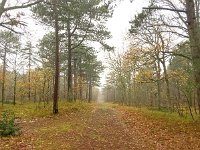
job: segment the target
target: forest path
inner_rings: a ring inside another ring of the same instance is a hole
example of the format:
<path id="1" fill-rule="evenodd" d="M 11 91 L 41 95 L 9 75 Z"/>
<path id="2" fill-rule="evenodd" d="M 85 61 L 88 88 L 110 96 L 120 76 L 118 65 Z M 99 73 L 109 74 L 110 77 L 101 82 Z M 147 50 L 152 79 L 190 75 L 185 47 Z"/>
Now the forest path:
<path id="1" fill-rule="evenodd" d="M 169 150 L 173 149 L 178 150 L 190 150 L 188 149 L 196 150 L 200 150 L 200 130 L 199 123 L 185 122 L 169 119 L 156 116 L 151 111 L 147 110 L 147 114 L 141 109 L 110 104 L 102 103 L 99 104 L 75 103 L 63 107 L 63 108 L 58 115 L 49 115 L 26 118 L 22 118 L 18 121 L 21 128 L 21 133 L 19 136 L 11 137 L 6 137 L 0 138 L 0 150 L 78 150 L 154 150 Z M 171 115 L 168 113 L 167 117 Z"/>
<path id="2" fill-rule="evenodd" d="M 77 143 L 73 143 L 73 148 L 71 149 L 77 150 L 81 149 L 82 150 L 139 150 L 171 150 L 169 149 L 183 150 L 181 149 L 187 150 L 191 149 L 198 150 L 200 149 L 200 129 L 197 124 L 189 123 L 178 122 L 161 118 L 158 118 L 146 115 L 140 109 L 136 109 L 128 107 L 113 105 L 106 104 L 102 103 L 103 104 L 98 104 L 92 112 L 90 117 L 87 122 L 85 127 Z"/>
<path id="3" fill-rule="evenodd" d="M 90 150 L 101 150 L 99 149 L 106 150 L 125 150 L 136 149 L 140 149 L 142 148 L 136 145 L 137 141 L 135 141 L 137 138 L 130 134 L 130 133 L 124 122 L 116 110 L 115 110 L 109 106 L 104 104 L 100 104 L 96 106 L 96 107 L 92 112 L 90 117 L 87 122 L 87 125 L 84 130 L 81 136 L 82 136 L 78 142 L 73 144 L 74 145 L 73 149 Z"/>

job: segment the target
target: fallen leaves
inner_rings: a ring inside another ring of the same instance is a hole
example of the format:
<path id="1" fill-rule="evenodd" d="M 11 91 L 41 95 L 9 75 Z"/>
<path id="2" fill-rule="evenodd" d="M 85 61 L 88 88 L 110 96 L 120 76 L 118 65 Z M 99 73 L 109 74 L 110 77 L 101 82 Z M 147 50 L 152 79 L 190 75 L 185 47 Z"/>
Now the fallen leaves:
<path id="1" fill-rule="evenodd" d="M 170 122 L 164 119 L 157 119 L 150 117 L 138 110 L 125 107 L 107 105 L 102 105 L 87 106 L 87 110 L 83 104 L 79 104 L 74 106 L 72 105 L 57 116 L 48 115 L 43 117 L 25 118 L 19 118 L 18 122 L 22 129 L 22 135 L 15 137 L 10 137 L 0 138 L 0 149 L 4 150 L 8 149 L 17 150 L 46 149 L 50 149 L 54 150 L 59 149 L 63 150 L 70 149 L 83 149 L 92 150 L 96 149 L 113 150 L 129 150 L 134 149 L 151 150 L 160 149 L 164 150 L 173 149 L 192 149 L 196 150 L 200 149 L 200 127 L 194 123 Z"/>
<path id="2" fill-rule="evenodd" d="M 160 118 L 150 117 L 145 113 L 136 109 L 131 109 L 122 107 L 118 107 L 118 109 L 117 109 L 121 115 L 121 116 L 124 121 L 129 120 L 126 124 L 133 136 L 137 136 L 137 140 L 141 141 L 138 143 L 146 146 L 142 149 L 160 149 L 164 150 L 173 149 L 185 149 L 183 150 L 192 149 L 200 149 L 200 141 L 199 137 L 200 133 L 200 127 L 198 127 L 198 124 L 192 123 L 187 123 L 172 121 L 169 122 L 169 120 Z"/>

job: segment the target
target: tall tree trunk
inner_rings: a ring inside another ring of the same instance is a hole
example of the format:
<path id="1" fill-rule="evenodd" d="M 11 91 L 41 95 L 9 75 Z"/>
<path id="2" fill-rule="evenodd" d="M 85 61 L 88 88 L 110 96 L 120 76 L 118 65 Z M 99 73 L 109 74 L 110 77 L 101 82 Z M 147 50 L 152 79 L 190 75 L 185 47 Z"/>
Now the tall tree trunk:
<path id="1" fill-rule="evenodd" d="M 71 41 L 71 37 L 70 26 L 70 22 L 68 19 L 67 26 L 67 34 L 68 44 L 67 42 L 68 46 L 68 87 L 67 92 L 68 96 L 67 94 L 68 101 L 72 102 L 71 101 L 73 100 L 72 85 L 72 54 Z"/>
<path id="2" fill-rule="evenodd" d="M 50 95 L 50 89 L 51 91 L 50 86 L 50 79 L 48 79 L 48 84 L 47 89 L 48 93 L 47 91 L 48 95 L 47 93 L 47 100 L 46 98 L 47 105 L 49 103 Z"/>
<path id="3" fill-rule="evenodd" d="M 79 69 L 79 77 L 78 81 L 79 87 L 79 99 L 82 100 L 83 98 L 83 72 L 81 66 Z"/>
<path id="4" fill-rule="evenodd" d="M 89 89 L 89 84 L 87 82 L 86 86 L 85 99 L 88 100 L 88 99 L 89 95 L 88 97 Z"/>
<path id="5" fill-rule="evenodd" d="M 28 70 L 29 68 L 28 75 L 28 98 L 30 102 L 31 98 L 31 84 L 30 86 L 31 82 L 31 78 L 30 76 L 31 74 L 31 69 L 30 71 L 31 67 L 31 48 L 29 48 L 29 57 Z"/>
<path id="6" fill-rule="evenodd" d="M 196 19 L 197 19 L 195 15 L 195 8 L 194 1 L 192 0 L 186 0 L 186 13 L 187 17 L 188 29 L 190 43 L 192 58 L 193 65 L 194 71 L 194 76 L 196 85 L 197 93 L 197 101 L 199 113 L 200 116 L 200 33 L 198 23 Z"/>
<path id="7" fill-rule="evenodd" d="M 45 102 L 46 96 L 45 92 L 46 93 L 45 91 L 47 90 L 45 90 L 46 84 L 46 75 L 44 73 L 44 78 L 42 92 L 43 102 Z"/>
<path id="8" fill-rule="evenodd" d="M 76 72 L 77 68 L 76 59 L 74 59 L 74 99 L 76 102 L 78 94 L 78 89 L 77 76 L 77 70 Z"/>
<path id="9" fill-rule="evenodd" d="M 55 24 L 55 41 L 56 45 L 55 52 L 55 76 L 54 80 L 55 80 L 54 84 L 55 82 L 54 87 L 54 93 L 53 108 L 53 114 L 57 114 L 58 112 L 58 106 L 59 90 L 59 76 L 60 72 L 59 63 L 59 34 L 58 36 L 59 32 L 58 18 L 57 5 L 57 0 L 53 0 L 54 3 L 53 3 Z"/>
<path id="10" fill-rule="evenodd" d="M 63 91 L 63 97 L 65 100 L 66 96 L 66 72 L 64 70 L 64 79 L 63 83 L 64 81 L 63 88 L 64 93 Z"/>
<path id="11" fill-rule="evenodd" d="M 13 93 L 14 91 L 13 96 L 13 103 L 15 106 L 16 102 L 16 89 L 17 83 L 16 85 L 17 81 L 17 71 L 15 69 L 14 74 L 14 89 Z"/>
<path id="12" fill-rule="evenodd" d="M 167 68 L 165 62 L 165 60 L 162 61 L 164 73 L 164 77 L 166 85 L 166 94 L 168 102 L 168 106 L 171 110 L 172 107 L 172 104 L 170 96 L 170 90 L 169 77 L 167 72 Z"/>
<path id="13" fill-rule="evenodd" d="M 4 104 L 5 98 L 5 82 L 6 68 L 6 59 L 7 51 L 6 53 L 7 49 L 7 46 L 5 46 L 4 49 L 3 63 L 3 69 L 2 82 L 2 106 Z"/>
<path id="14" fill-rule="evenodd" d="M 37 86 L 35 84 L 34 91 L 34 104 L 37 100 L 37 87 L 36 89 Z"/>
<path id="15" fill-rule="evenodd" d="M 161 107 L 161 74 L 160 76 L 161 70 L 160 66 L 160 62 L 158 59 L 157 64 L 154 65 L 156 65 L 156 69 L 157 83 L 156 81 L 157 85 L 157 95 L 158 109 L 162 108 Z"/>
<path id="16" fill-rule="evenodd" d="M 171 111 L 172 105 L 170 94 L 170 90 L 169 77 L 167 71 L 165 56 L 165 53 L 163 53 L 162 56 L 163 57 L 162 60 L 159 61 L 162 63 L 164 72 L 164 78 L 166 85 L 166 94 L 168 103 L 168 107 Z M 161 50 L 164 52 L 166 49 L 165 45 L 165 41 L 164 41 L 163 37 L 159 31 L 158 33 L 158 38 L 160 38 L 161 42 Z"/>
<path id="17" fill-rule="evenodd" d="M 14 71 L 14 83 L 13 96 L 13 103 L 15 106 L 16 102 L 16 89 L 17 83 L 16 85 L 17 81 L 17 67 L 16 69 L 17 65 L 17 52 L 16 54 L 14 64 L 14 68 L 15 66 Z"/>
<path id="18" fill-rule="evenodd" d="M 89 90 L 88 97 L 89 95 L 88 102 L 90 103 L 92 99 L 92 79 L 90 78 L 92 78 L 90 74 L 89 79 Z"/>
<path id="19" fill-rule="evenodd" d="M 128 106 L 131 106 L 132 100 L 132 92 L 131 79 L 131 73 L 129 70 L 128 75 L 128 83 L 127 81 L 128 87 L 128 91 L 127 89 L 128 95 L 127 94 L 128 99 Z"/>

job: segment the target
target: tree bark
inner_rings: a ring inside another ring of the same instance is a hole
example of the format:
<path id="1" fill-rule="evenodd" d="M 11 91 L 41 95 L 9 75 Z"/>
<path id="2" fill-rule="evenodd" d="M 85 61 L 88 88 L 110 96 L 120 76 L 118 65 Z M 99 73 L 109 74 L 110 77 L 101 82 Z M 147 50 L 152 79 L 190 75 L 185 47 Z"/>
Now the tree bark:
<path id="1" fill-rule="evenodd" d="M 64 81 L 63 86 L 63 92 L 64 90 L 63 94 L 63 98 L 66 99 L 66 71 L 64 71 L 63 81 L 64 79 L 63 83 Z"/>
<path id="2" fill-rule="evenodd" d="M 83 98 L 83 75 L 82 68 L 80 68 L 79 73 L 78 86 L 79 84 L 79 99 L 82 100 Z"/>
<path id="3" fill-rule="evenodd" d="M 157 83 L 156 81 L 157 85 L 157 93 L 158 91 L 157 95 L 158 109 L 162 108 L 161 107 L 161 77 L 160 73 L 161 71 L 160 62 L 158 59 L 157 64 L 155 64 L 156 68 L 156 69 Z"/>
<path id="4" fill-rule="evenodd" d="M 77 70 L 76 72 L 77 68 L 76 59 L 74 59 L 74 101 L 78 100 L 77 99 L 78 93 L 78 85 L 77 78 L 78 80 L 77 75 Z"/>
<path id="5" fill-rule="evenodd" d="M 58 112 L 58 101 L 59 95 L 58 97 L 59 93 L 58 95 L 59 89 L 59 76 L 60 72 L 59 69 L 60 71 L 59 64 L 59 34 L 58 36 L 59 31 L 58 18 L 57 5 L 56 7 L 57 1 L 58 0 L 53 0 L 54 4 L 53 2 L 54 11 L 55 19 L 54 17 L 55 21 L 55 41 L 56 45 L 55 52 L 55 77 L 54 81 L 55 79 L 54 86 L 54 93 L 53 108 L 53 114 L 57 114 Z"/>
<path id="6" fill-rule="evenodd" d="M 16 85 L 17 81 L 17 73 L 15 69 L 14 74 L 15 74 L 14 81 L 14 90 L 13 103 L 15 106 L 16 102 L 16 89 L 17 83 Z"/>
<path id="7" fill-rule="evenodd" d="M 72 85 L 72 54 L 71 39 L 70 25 L 70 21 L 68 19 L 67 25 L 67 34 L 68 44 L 67 42 L 68 48 L 68 84 L 67 97 L 69 102 L 71 102 L 73 100 Z M 67 18 L 69 19 L 70 17 Z"/>
<path id="8" fill-rule="evenodd" d="M 90 103 L 92 99 L 92 79 L 90 78 L 92 78 L 90 74 L 89 79 L 89 90 L 88 97 L 89 95 L 88 102 Z"/>
<path id="9" fill-rule="evenodd" d="M 29 68 L 28 73 L 28 98 L 30 102 L 31 98 L 31 84 L 30 86 L 31 82 L 31 76 L 30 78 L 31 73 L 31 69 L 30 71 L 31 67 L 31 47 L 29 47 L 29 56 L 27 57 L 29 57 L 28 70 Z"/>
<path id="10" fill-rule="evenodd" d="M 16 102 L 16 93 L 17 79 L 17 72 L 16 68 L 17 64 L 17 54 L 16 52 L 15 62 L 14 66 L 15 64 L 14 75 L 14 85 L 13 98 L 13 103 L 15 106 Z"/>
<path id="11" fill-rule="evenodd" d="M 5 83 L 6 69 L 6 59 L 7 51 L 7 47 L 5 44 L 4 50 L 3 63 L 3 70 L 2 83 L 2 106 L 4 104 L 5 98 Z"/>
<path id="12" fill-rule="evenodd" d="M 197 91 L 197 101 L 199 113 L 200 115 L 200 41 L 199 32 L 200 34 L 198 23 L 196 19 L 197 19 L 195 15 L 195 8 L 194 1 L 192 0 L 186 0 L 186 9 L 187 21 L 188 25 L 187 25 L 189 36 L 191 50 L 193 66 L 194 71 L 194 75 Z"/>

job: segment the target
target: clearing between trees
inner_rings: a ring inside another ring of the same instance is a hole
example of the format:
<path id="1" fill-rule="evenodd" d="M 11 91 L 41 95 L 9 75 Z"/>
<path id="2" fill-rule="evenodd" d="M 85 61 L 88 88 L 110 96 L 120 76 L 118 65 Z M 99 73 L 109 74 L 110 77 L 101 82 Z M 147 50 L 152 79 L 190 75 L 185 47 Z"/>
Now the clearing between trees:
<path id="1" fill-rule="evenodd" d="M 174 149 L 200 149 L 200 128 L 198 124 L 186 119 L 176 117 L 174 114 L 167 114 L 163 112 L 152 111 L 142 108 L 139 109 L 111 104 L 100 104 L 92 103 L 94 104 L 80 103 L 63 103 L 58 115 L 48 115 L 50 108 L 49 104 L 45 108 L 37 106 L 33 111 L 33 104 L 27 105 L 20 105 L 14 109 L 17 118 L 16 122 L 21 129 L 19 135 L 12 137 L 0 137 L 0 150 L 22 150 L 41 149 L 54 150 L 59 149 L 64 150 L 68 149 L 73 150 L 101 150 L 99 149 L 108 150 L 135 150 L 140 149 L 144 150 L 167 149 L 165 150 Z M 11 106 L 5 105 L 1 110 L 11 108 Z"/>

